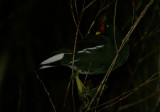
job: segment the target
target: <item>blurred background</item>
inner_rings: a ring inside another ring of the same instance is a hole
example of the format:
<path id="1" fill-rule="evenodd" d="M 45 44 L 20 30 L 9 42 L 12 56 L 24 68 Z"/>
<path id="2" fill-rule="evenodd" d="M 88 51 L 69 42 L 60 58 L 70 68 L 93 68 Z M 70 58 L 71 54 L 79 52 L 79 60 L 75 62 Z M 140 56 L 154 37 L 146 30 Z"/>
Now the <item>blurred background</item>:
<path id="1" fill-rule="evenodd" d="M 50 56 L 50 53 L 61 48 L 65 45 L 74 41 L 76 28 L 72 17 L 71 4 L 71 0 L 56 0 L 52 1 L 48 0 L 44 1 L 40 0 L 16 0 L 12 1 L 6 0 L 1 0 L 0 3 L 0 112 L 7 112 L 11 110 L 13 112 L 52 112 L 54 111 L 50 103 L 47 95 L 40 81 L 38 80 L 34 71 L 36 70 L 40 77 L 43 81 L 50 94 L 58 112 L 61 112 L 62 107 L 66 91 L 66 88 L 72 71 L 68 68 L 62 67 L 46 69 L 41 71 L 38 71 L 39 63 Z M 116 97 L 124 94 L 128 91 L 137 88 L 132 94 L 111 106 L 107 107 L 102 111 L 115 112 L 160 112 L 160 81 L 159 77 L 160 67 L 160 0 L 154 0 L 154 2 L 151 6 L 134 31 L 130 38 L 129 43 L 130 49 L 129 58 L 125 64 L 116 70 L 112 72 L 107 83 L 108 87 L 104 94 L 100 104 L 108 101 Z M 125 36 L 131 26 L 135 21 L 149 0 L 119 0 L 117 4 L 116 21 L 116 25 L 120 30 L 121 34 Z M 109 0 L 97 0 L 84 12 L 81 23 L 80 28 L 82 35 L 85 35 L 98 12 L 102 7 L 111 3 L 112 4 L 100 14 L 91 32 L 95 32 L 98 27 L 98 23 L 102 21 L 101 17 L 107 17 L 106 21 L 113 23 L 115 5 L 115 1 Z M 68 98 L 65 109 L 65 112 L 72 112 L 72 105 L 71 94 L 69 90 Z M 95 85 L 100 82 L 104 75 L 105 74 L 90 77 Z M 83 1 L 77 1 L 78 12 L 81 12 Z M 91 0 L 86 0 L 86 6 L 93 1 Z M 142 86 L 138 86 L 148 80 L 150 81 Z M 75 7 L 73 7 L 73 12 L 75 15 Z M 104 106 L 110 105 L 109 103 Z M 103 107 L 97 108 L 102 109 Z"/>

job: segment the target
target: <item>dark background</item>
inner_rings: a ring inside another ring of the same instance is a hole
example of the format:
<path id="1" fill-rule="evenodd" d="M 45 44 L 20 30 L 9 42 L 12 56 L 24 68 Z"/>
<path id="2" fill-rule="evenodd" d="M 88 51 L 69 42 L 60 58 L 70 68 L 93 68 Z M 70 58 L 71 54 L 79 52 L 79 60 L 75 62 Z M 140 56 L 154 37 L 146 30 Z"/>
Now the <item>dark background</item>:
<path id="1" fill-rule="evenodd" d="M 74 40 L 76 28 L 71 14 L 70 1 L 66 0 L 47 0 L 43 1 L 39 0 L 15 0 L 11 1 L 7 0 L 1 0 L 0 3 L 0 112 L 6 112 L 10 111 L 15 112 L 54 112 L 48 98 L 39 80 L 38 80 L 34 71 L 38 69 L 39 63 L 48 57 L 52 51 L 59 49 Z M 124 92 L 134 88 L 141 84 L 154 74 L 159 71 L 160 65 L 159 59 L 160 47 L 160 32 L 159 34 L 160 26 L 160 4 L 158 0 L 156 0 L 149 9 L 144 17 L 134 31 L 129 42 L 130 48 L 130 55 L 128 61 L 122 66 L 115 71 L 112 72 L 108 82 L 109 87 L 106 91 L 102 103 L 122 94 Z M 140 89 L 127 98 L 108 109 L 108 111 L 112 112 L 160 112 L 158 100 L 159 99 L 160 87 L 159 79 L 158 78 Z M 42 71 L 38 71 L 39 74 L 51 95 L 54 103 L 58 112 L 62 110 L 61 109 L 66 91 L 66 87 L 68 83 L 71 72 L 70 68 L 60 67 L 55 69 L 47 69 Z M 116 20 L 116 24 L 121 31 L 122 35 L 126 34 L 132 24 L 132 21 L 136 20 L 138 16 L 144 7 L 150 0 L 119 0 L 118 4 Z M 100 7 L 100 1 L 97 1 L 85 12 L 81 24 L 81 30 L 82 34 L 85 34 L 97 12 Z M 102 14 L 106 14 L 108 21 L 113 22 L 114 8 L 114 3 Z M 104 74 L 90 77 L 96 85 L 103 78 Z M 65 112 L 72 112 L 72 106 L 70 94 L 69 95 L 67 105 Z M 134 105 L 124 109 L 120 108 L 128 104 L 132 104 L 137 101 L 142 100 L 142 102 L 134 104 Z M 78 0 L 77 3 L 80 11 L 82 2 L 81 4 Z M 98 28 L 95 25 L 93 30 Z M 135 12 L 133 16 L 133 8 Z M 86 2 L 88 3 L 92 0 Z M 147 97 L 151 95 L 151 97 Z"/>

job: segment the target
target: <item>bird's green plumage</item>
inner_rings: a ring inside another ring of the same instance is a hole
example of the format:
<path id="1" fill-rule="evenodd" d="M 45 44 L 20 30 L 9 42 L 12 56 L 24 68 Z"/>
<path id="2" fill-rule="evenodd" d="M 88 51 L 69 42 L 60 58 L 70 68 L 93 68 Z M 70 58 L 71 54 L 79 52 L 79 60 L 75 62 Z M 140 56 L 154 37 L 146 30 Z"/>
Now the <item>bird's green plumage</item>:
<path id="1" fill-rule="evenodd" d="M 103 27 L 105 28 L 103 33 L 99 35 L 91 35 L 91 34 L 85 39 L 83 39 L 79 41 L 77 41 L 76 54 L 75 52 L 74 67 L 76 72 L 78 69 L 82 69 L 81 75 L 82 74 L 89 74 L 93 75 L 94 74 L 98 74 L 105 73 L 112 62 L 112 61 L 116 54 L 116 50 L 114 40 L 114 36 L 113 29 L 112 25 L 108 25 L 108 24 Z M 58 63 L 49 63 L 49 65 L 53 65 L 56 66 L 60 65 L 65 66 L 72 68 L 73 50 L 73 44 L 71 48 L 71 46 L 67 46 L 63 49 L 53 52 L 56 53 L 64 53 L 64 56 L 62 60 L 60 60 L 58 65 L 56 65 L 54 65 Z M 129 49 L 128 44 L 124 46 L 124 47 L 120 53 L 115 65 L 113 68 L 113 70 L 117 68 L 123 64 L 127 59 L 129 54 Z M 119 31 L 116 30 L 116 39 L 117 47 L 119 48 L 121 44 L 123 38 L 124 37 L 120 36 Z M 89 69 L 89 73 L 88 71 Z"/>
<path id="2" fill-rule="evenodd" d="M 75 54 L 74 63 L 74 70 L 78 73 L 74 75 L 77 85 L 79 95 L 82 100 L 83 104 L 81 109 L 85 109 L 89 102 L 89 100 L 95 92 L 96 92 L 97 88 L 94 88 L 90 90 L 87 89 L 81 81 L 78 76 L 80 74 L 87 74 L 91 75 L 105 73 L 111 64 L 113 60 L 116 55 L 116 49 L 115 45 L 114 38 L 113 26 L 111 25 L 106 24 L 104 27 L 104 32 L 100 32 L 102 33 L 98 35 L 89 34 L 87 38 L 77 41 L 77 45 Z M 48 61 L 42 61 L 41 65 L 43 69 L 43 66 L 54 67 L 61 65 L 62 66 L 66 66 L 72 68 L 73 50 L 73 44 L 68 46 L 67 46 L 57 51 L 54 51 L 53 61 L 49 59 L 46 60 Z M 122 50 L 119 53 L 118 57 L 114 66 L 112 70 L 114 70 L 119 67 L 124 63 L 125 63 L 128 58 L 129 52 L 129 47 L 127 43 Z M 116 40 L 117 48 L 119 48 L 121 44 L 124 37 L 123 37 L 118 33 L 120 32 L 116 30 L 115 34 Z M 81 71 L 78 70 L 81 69 Z M 56 55 L 59 54 L 61 55 Z"/>

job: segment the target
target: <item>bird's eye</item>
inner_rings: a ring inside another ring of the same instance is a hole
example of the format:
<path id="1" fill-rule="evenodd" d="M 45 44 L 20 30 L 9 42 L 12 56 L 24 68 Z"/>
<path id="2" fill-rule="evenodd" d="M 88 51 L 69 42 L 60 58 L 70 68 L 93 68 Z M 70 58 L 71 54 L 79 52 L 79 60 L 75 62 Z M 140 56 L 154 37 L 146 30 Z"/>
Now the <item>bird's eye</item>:
<path id="1" fill-rule="evenodd" d="M 107 25 L 107 29 L 109 26 L 110 25 Z"/>

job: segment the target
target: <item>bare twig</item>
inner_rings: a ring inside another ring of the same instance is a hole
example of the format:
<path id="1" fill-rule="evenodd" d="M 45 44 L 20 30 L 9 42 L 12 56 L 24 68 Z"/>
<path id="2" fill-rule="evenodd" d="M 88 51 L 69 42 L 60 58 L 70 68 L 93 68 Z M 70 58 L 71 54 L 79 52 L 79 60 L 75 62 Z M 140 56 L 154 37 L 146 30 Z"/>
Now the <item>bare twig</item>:
<path id="1" fill-rule="evenodd" d="M 93 0 L 93 1 L 89 3 L 85 8 L 84 6 L 84 11 L 88 8 L 95 2 L 97 1 L 95 0 Z"/>
<path id="2" fill-rule="evenodd" d="M 91 61 L 88 69 L 88 72 L 85 77 L 84 84 L 85 86 L 87 79 L 89 71 L 90 73 Z"/>
<path id="3" fill-rule="evenodd" d="M 120 107 L 118 110 L 120 111 L 131 107 L 143 102 L 155 96 L 156 94 L 156 92 L 155 92 L 150 95 L 137 101 L 131 103 Z"/>
<path id="4" fill-rule="evenodd" d="M 139 16 L 131 27 L 126 35 L 123 40 L 120 46 L 120 48 L 119 48 L 117 53 L 116 54 L 116 55 L 113 60 L 109 68 L 108 69 L 106 74 L 103 79 L 99 85 L 99 86 L 96 93 L 95 94 L 91 100 L 87 108 L 87 111 L 89 109 L 91 105 L 94 101 L 97 96 L 100 92 L 101 91 L 103 91 L 104 86 L 106 82 L 107 81 L 110 74 L 113 68 L 113 66 L 114 66 L 117 59 L 119 55 L 119 52 L 123 49 L 124 45 L 128 42 L 130 36 L 136 27 L 137 25 L 145 14 L 146 12 L 153 2 L 153 0 L 150 0 L 150 1 L 145 7 L 142 11 Z"/>
<path id="5" fill-rule="evenodd" d="M 76 14 L 79 22 L 79 14 L 77 6 L 77 0 L 74 0 L 74 4 L 76 12 Z"/>
<path id="6" fill-rule="evenodd" d="M 22 99 L 22 86 L 21 84 L 19 88 L 19 92 L 18 105 L 18 112 L 21 112 Z"/>
<path id="7" fill-rule="evenodd" d="M 153 110 L 153 112 L 155 112 L 158 107 L 160 104 L 160 73 L 159 76 L 159 82 L 156 90 L 158 94 L 157 97 L 158 97 L 154 107 Z M 160 59 L 158 62 L 158 68 L 160 72 Z M 159 60 L 160 58 L 160 53 L 159 55 Z"/>
<path id="8" fill-rule="evenodd" d="M 135 2 L 136 1 L 132 0 L 132 8 L 133 6 L 132 12 L 133 16 L 132 17 L 132 22 L 131 23 L 133 24 L 135 17 Z"/>
<path id="9" fill-rule="evenodd" d="M 117 8 L 118 0 L 116 0 L 115 4 L 114 13 L 114 19 L 113 23 L 114 35 L 114 43 L 116 51 L 117 53 L 118 51 L 118 49 L 116 39 L 116 16 Z"/>
<path id="10" fill-rule="evenodd" d="M 137 62 L 137 66 L 140 67 L 138 65 L 144 61 L 152 55 L 157 52 L 159 52 L 158 49 L 159 51 L 160 47 L 158 47 L 152 50 L 152 51 L 148 53 L 144 56 L 142 57 L 144 58 L 139 58 Z"/>
<path id="11" fill-rule="evenodd" d="M 54 112 L 56 112 L 56 109 L 54 104 L 51 98 L 51 96 L 49 92 L 45 86 L 43 82 L 36 71 L 34 71 L 36 75 L 38 80 L 39 80 L 43 87 L 45 91 L 48 96 L 50 102 L 54 110 Z"/>
<path id="12" fill-rule="evenodd" d="M 78 26 L 75 16 L 73 12 L 73 8 L 72 3 L 71 1 L 71 11 L 74 23 L 75 23 L 76 28 L 78 28 Z M 79 28 L 79 33 L 82 38 L 83 38 L 83 36 Z M 78 19 L 79 22 L 79 17 L 77 17 Z M 76 8 L 77 10 L 77 7 Z"/>
<path id="13" fill-rule="evenodd" d="M 160 28 L 158 29 L 157 30 L 152 32 L 146 36 L 146 38 L 150 37 L 154 35 L 155 35 L 155 34 L 160 32 Z"/>
<path id="14" fill-rule="evenodd" d="M 73 111 L 76 112 L 75 104 L 74 95 L 74 70 L 72 70 L 71 80 L 72 78 L 71 83 L 72 81 L 72 99 L 73 107 Z"/>
<path id="15" fill-rule="evenodd" d="M 63 105 L 62 110 L 63 112 L 66 104 L 68 94 L 70 87 L 72 79 L 72 77 L 70 77 L 69 83 L 68 83 L 65 96 Z"/>

